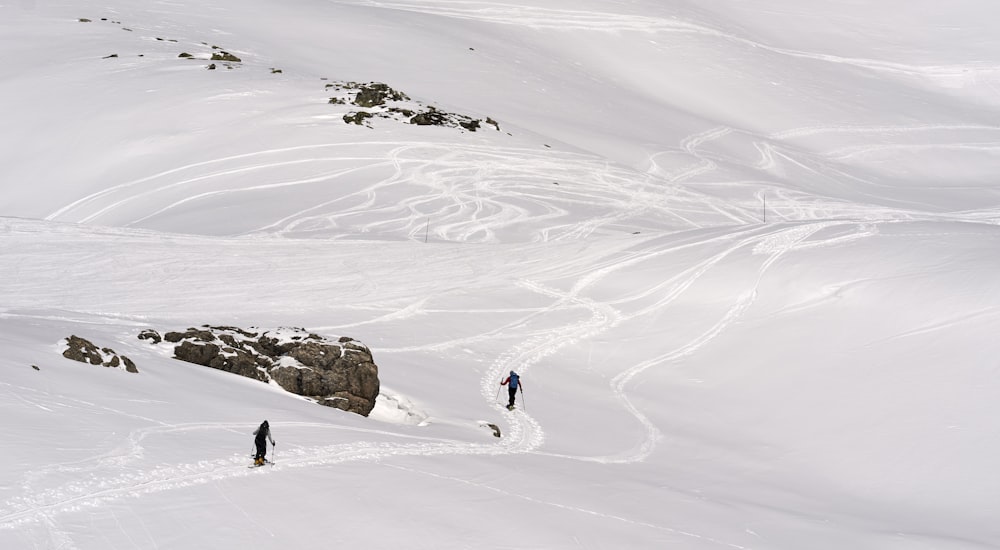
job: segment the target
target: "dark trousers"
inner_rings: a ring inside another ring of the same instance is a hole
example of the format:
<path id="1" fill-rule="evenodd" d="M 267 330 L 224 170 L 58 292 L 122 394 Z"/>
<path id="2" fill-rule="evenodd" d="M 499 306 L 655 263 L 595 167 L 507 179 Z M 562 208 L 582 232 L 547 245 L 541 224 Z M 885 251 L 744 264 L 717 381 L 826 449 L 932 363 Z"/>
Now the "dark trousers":
<path id="1" fill-rule="evenodd" d="M 511 387 L 508 389 L 509 393 L 509 400 L 508 407 L 512 407 L 514 406 L 517 390 L 517 388 Z"/>
<path id="2" fill-rule="evenodd" d="M 255 439 L 256 450 L 255 459 L 260 458 L 264 458 L 266 454 L 266 440 L 262 438 Z"/>

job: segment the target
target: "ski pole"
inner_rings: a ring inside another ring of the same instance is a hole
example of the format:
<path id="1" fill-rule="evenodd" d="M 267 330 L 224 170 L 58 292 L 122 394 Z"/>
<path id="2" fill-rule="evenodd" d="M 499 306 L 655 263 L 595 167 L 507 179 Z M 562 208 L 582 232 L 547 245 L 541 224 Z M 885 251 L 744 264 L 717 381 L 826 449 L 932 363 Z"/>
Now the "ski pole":
<path id="1" fill-rule="evenodd" d="M 499 397 L 500 392 L 502 385 L 502 383 L 498 388 L 497 394 L 495 398 L 495 403 L 496 403 Z"/>
<path id="2" fill-rule="evenodd" d="M 519 388 L 522 399 L 522 407 L 524 411 L 525 413 L 526 411 L 526 401 L 524 397 L 523 386 L 519 386 Z"/>
<path id="3" fill-rule="evenodd" d="M 271 465 L 273 466 L 276 456 L 276 450 L 275 452 L 276 443 L 272 441 L 272 454 Z"/>

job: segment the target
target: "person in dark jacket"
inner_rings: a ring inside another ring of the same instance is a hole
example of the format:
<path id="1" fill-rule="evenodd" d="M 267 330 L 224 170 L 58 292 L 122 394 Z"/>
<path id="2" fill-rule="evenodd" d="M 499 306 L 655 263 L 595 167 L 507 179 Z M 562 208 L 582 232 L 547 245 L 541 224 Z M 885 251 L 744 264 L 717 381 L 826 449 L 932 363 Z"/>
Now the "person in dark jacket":
<path id="1" fill-rule="evenodd" d="M 500 383 L 500 385 L 509 385 L 508 389 L 509 395 L 509 402 L 507 406 L 509 410 L 513 410 L 517 391 L 521 386 L 519 379 L 519 375 L 514 371 L 510 371 L 509 375 L 505 380 Z"/>
<path id="2" fill-rule="evenodd" d="M 255 460 L 254 464 L 258 466 L 262 465 L 266 462 L 265 458 L 266 454 L 266 442 L 269 440 L 273 446 L 275 442 L 271 436 L 271 434 L 268 421 L 266 419 L 254 432 L 256 449 Z"/>

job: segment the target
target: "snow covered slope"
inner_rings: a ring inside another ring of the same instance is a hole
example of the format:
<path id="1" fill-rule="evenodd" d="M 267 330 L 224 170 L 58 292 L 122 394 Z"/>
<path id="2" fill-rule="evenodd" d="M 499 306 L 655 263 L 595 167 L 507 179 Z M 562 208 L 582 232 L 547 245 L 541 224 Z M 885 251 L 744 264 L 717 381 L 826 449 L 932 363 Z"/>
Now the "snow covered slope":
<path id="1" fill-rule="evenodd" d="M 0 463 L 0 548 L 300 548 L 323 544 L 394 548 L 972 549 L 1000 547 L 995 501 L 1000 440 L 995 426 L 1000 318 L 1000 197 L 994 175 L 1000 172 L 1000 40 L 991 27 L 1000 9 L 989 2 L 803 2 L 547 0 L 528 5 L 505 1 L 234 0 L 123 2 L 0 0 L 0 92 L 4 125 L 0 137 L 0 414 L 7 427 Z M 141 329 L 177 330 L 205 323 L 247 327 L 301 326 L 328 336 L 349 335 L 369 345 L 380 368 L 383 394 L 370 419 L 318 406 L 265 384 L 173 360 L 170 349 L 137 339 Z M 399 109 L 436 109 L 490 122 L 477 129 L 409 125 L 401 115 L 348 125 L 354 83 L 383 82 L 409 96 Z M 133 358 L 140 374 L 74 363 L 60 356 L 71 333 Z M 266 417 L 275 431 L 274 466 L 248 470 L 252 430 Z M 498 382 L 513 368 L 525 382 L 515 412 L 502 409 Z M 224 50 L 241 61 L 210 60 Z"/>

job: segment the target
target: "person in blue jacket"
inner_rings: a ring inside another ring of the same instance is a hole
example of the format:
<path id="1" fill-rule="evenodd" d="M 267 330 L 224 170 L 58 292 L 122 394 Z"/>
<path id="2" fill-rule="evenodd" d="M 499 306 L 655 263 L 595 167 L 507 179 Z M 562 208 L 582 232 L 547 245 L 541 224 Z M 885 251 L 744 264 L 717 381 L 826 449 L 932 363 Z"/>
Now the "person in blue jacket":
<path id="1" fill-rule="evenodd" d="M 519 380 L 519 375 L 514 371 L 510 371 L 509 375 L 505 380 L 500 383 L 500 385 L 509 385 L 508 389 L 509 395 L 509 402 L 507 406 L 508 410 L 513 410 L 517 391 L 522 386 Z"/>

